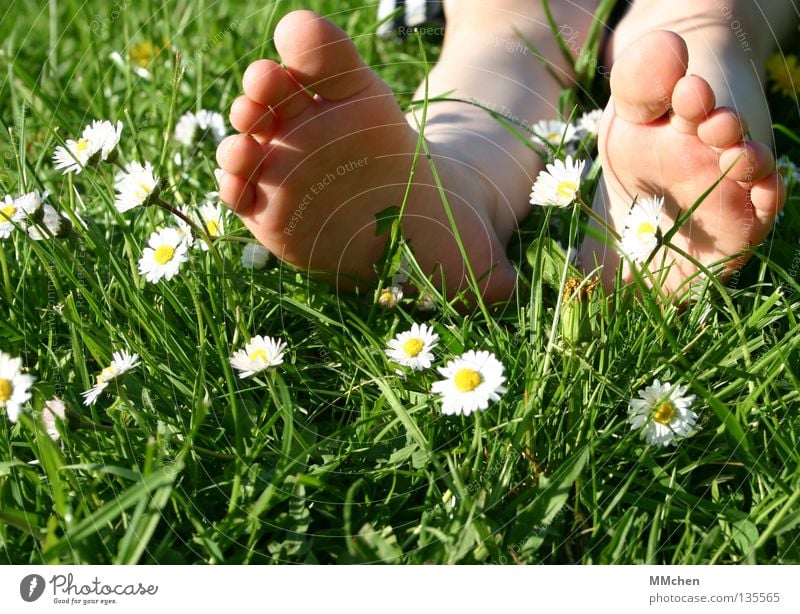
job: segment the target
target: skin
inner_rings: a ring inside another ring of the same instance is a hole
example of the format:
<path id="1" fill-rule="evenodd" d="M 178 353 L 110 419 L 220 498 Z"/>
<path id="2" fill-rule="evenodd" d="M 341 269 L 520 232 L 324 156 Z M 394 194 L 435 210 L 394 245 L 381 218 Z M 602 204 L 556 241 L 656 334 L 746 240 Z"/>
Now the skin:
<path id="1" fill-rule="evenodd" d="M 403 201 L 418 139 L 420 110 L 404 116 L 388 86 L 363 63 L 345 32 L 310 11 L 294 11 L 281 20 L 274 34 L 282 64 L 262 59 L 250 65 L 243 79 L 243 95 L 232 105 L 231 122 L 241 134 L 227 138 L 218 149 L 218 163 L 226 172 L 220 184 L 220 195 L 267 248 L 289 264 L 313 270 L 342 289 L 375 285 L 374 264 L 383 252 L 386 236 L 375 237 L 375 214 Z M 718 4 L 732 4 L 753 35 L 784 15 L 768 15 L 761 27 L 752 10 L 743 15 L 736 2 L 679 0 L 659 22 L 655 2 L 637 3 L 618 29 L 611 46 L 612 98 L 601 122 L 599 145 L 605 181 L 594 208 L 620 231 L 633 196 L 664 193 L 668 200 L 665 224 L 720 176 L 720 168 L 738 164 L 694 216 L 690 228 L 675 240 L 704 262 L 739 253 L 745 241 L 754 246 L 763 241 L 785 199 L 768 145 L 769 122 L 756 79 L 725 80 L 727 67 L 739 60 L 731 41 L 738 40 L 729 27 L 697 25 Z M 517 277 L 504 251 L 511 234 L 530 209 L 528 192 L 543 163 L 540 157 L 511 135 L 485 111 L 463 102 L 436 102 L 429 105 L 424 138 L 481 293 L 488 303 L 510 298 Z M 462 0 L 457 7 L 446 1 L 447 31 L 441 58 L 428 77 L 428 93 L 475 101 L 525 125 L 555 117 L 559 85 L 519 41 L 519 34 L 532 43 L 567 81 L 570 77 L 537 1 L 523 0 L 487 3 Z M 423 155 L 415 171 L 401 228 L 421 267 L 449 297 L 466 288 L 469 273 L 431 169 Z M 597 0 L 551 2 L 556 22 L 570 24 L 579 49 L 590 26 Z M 580 258 L 588 270 L 601 263 L 607 282 L 620 262 L 602 239 L 585 242 Z M 687 263 L 678 263 L 663 285 L 672 292 L 694 271 Z M 744 140 L 744 115 L 761 140 Z M 687 26 L 682 33 L 651 32 L 677 23 Z M 741 228 L 747 219 L 753 219 L 745 236 Z M 693 170 L 687 180 L 686 159 Z M 745 98 L 745 88 L 757 93 Z"/>

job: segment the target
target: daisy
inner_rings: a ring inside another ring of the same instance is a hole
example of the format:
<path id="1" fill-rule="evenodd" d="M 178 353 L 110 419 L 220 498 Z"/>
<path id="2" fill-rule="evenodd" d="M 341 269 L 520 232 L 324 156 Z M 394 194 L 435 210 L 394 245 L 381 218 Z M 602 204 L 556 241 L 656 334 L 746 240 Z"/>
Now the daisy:
<path id="1" fill-rule="evenodd" d="M 220 168 L 216 168 L 213 172 L 217 185 L 220 185 L 221 181 L 225 174 L 224 170 Z"/>
<path id="2" fill-rule="evenodd" d="M 577 140 L 577 132 L 575 128 L 572 124 L 559 120 L 542 120 L 532 126 L 533 140 L 543 145 L 557 148 L 563 144 L 568 145 Z"/>
<path id="3" fill-rule="evenodd" d="M 385 352 L 390 359 L 413 370 L 421 370 L 430 368 L 434 356 L 432 350 L 437 345 L 439 338 L 432 328 L 426 325 L 414 323 L 409 331 L 400 333 L 393 339 L 388 342 Z"/>
<path id="4" fill-rule="evenodd" d="M 485 351 L 476 352 L 471 350 L 448 362 L 445 367 L 439 367 L 438 370 L 446 379 L 433 383 L 431 391 L 442 395 L 442 412 L 447 415 L 468 415 L 474 411 L 487 409 L 491 400 L 496 402 L 507 389 L 502 385 L 506 380 L 503 365 L 492 353 Z"/>
<path id="5" fill-rule="evenodd" d="M 636 201 L 630 209 L 621 238 L 620 249 L 621 253 L 632 261 L 641 263 L 647 260 L 659 244 L 660 226 L 663 211 L 664 197 L 648 197 Z"/>
<path id="6" fill-rule="evenodd" d="M 22 404 L 31 398 L 30 390 L 35 378 L 21 372 L 21 359 L 12 357 L 4 352 L 0 351 L 0 408 L 5 408 L 8 417 L 11 422 L 16 422 L 20 412 Z"/>
<path id="7" fill-rule="evenodd" d="M 177 225 L 176 229 L 181 236 L 181 240 L 185 243 L 187 247 L 192 247 L 194 244 L 193 228 L 184 219 L 174 214 L 174 218 Z M 178 209 L 185 217 L 190 218 L 191 216 L 188 207 L 183 206 Z"/>
<path id="8" fill-rule="evenodd" d="M 219 206 L 211 203 L 212 200 L 217 197 L 217 193 L 213 192 L 206 195 L 207 202 L 199 207 L 199 215 L 205 229 L 208 234 L 212 239 L 220 236 L 224 234 L 224 210 Z M 210 245 L 205 241 L 201 241 L 200 246 L 203 251 L 208 251 Z"/>
<path id="9" fill-rule="evenodd" d="M 568 155 L 565 162 L 557 159 L 551 164 L 546 164 L 546 170 L 540 172 L 533 186 L 529 202 L 534 205 L 566 207 L 575 201 L 580 192 L 580 183 L 585 161 L 573 161 L 572 157 Z"/>
<path id="10" fill-rule="evenodd" d="M 202 109 L 196 113 L 188 112 L 179 118 L 175 128 L 174 137 L 176 141 L 188 147 L 209 137 L 215 145 L 220 143 L 228 133 L 222 115 L 216 112 Z"/>
<path id="11" fill-rule="evenodd" d="M 158 195 L 159 187 L 159 180 L 154 174 L 152 166 L 148 161 L 144 166 L 137 162 L 131 162 L 125 166 L 125 172 L 119 173 L 116 178 L 115 189 L 118 193 L 114 204 L 118 211 L 122 213 L 139 206 L 146 206 Z"/>
<path id="12" fill-rule="evenodd" d="M 378 298 L 378 304 L 382 307 L 388 309 L 394 308 L 403 297 L 403 291 L 401 287 L 394 284 L 393 286 L 387 287 L 382 290 Z"/>
<path id="13" fill-rule="evenodd" d="M 416 308 L 420 311 L 425 312 L 433 311 L 436 307 L 436 303 L 433 294 L 423 290 L 416 304 Z"/>
<path id="14" fill-rule="evenodd" d="M 61 170 L 63 175 L 72 172 L 79 173 L 87 166 L 112 159 L 111 154 L 115 151 L 120 139 L 123 126 L 121 120 L 114 125 L 108 121 L 95 120 L 89 125 L 84 128 L 81 138 L 76 141 L 67 139 L 65 146 L 58 146 L 55 150 L 53 160 L 56 169 Z"/>
<path id="15" fill-rule="evenodd" d="M 687 386 L 674 386 L 669 383 L 661 384 L 657 378 L 653 384 L 638 391 L 639 398 L 632 398 L 629 403 L 628 420 L 632 429 L 639 429 L 649 445 L 669 446 L 678 437 L 685 437 L 691 432 L 695 425 L 698 416 L 690 408 L 695 399 L 695 395 L 686 395 Z"/>
<path id="16" fill-rule="evenodd" d="M 65 419 L 65 405 L 61 399 L 56 397 L 45 402 L 45 405 L 42 410 L 42 417 L 47 433 L 54 441 L 59 439 L 60 435 L 56 427 L 57 417 L 60 421 Z"/>
<path id="17" fill-rule="evenodd" d="M 583 114 L 578 121 L 577 126 L 577 131 L 582 138 L 598 136 L 598 125 L 603 113 L 603 109 L 596 109 Z"/>
<path id="18" fill-rule="evenodd" d="M 181 232 L 174 228 L 165 228 L 152 233 L 139 261 L 139 273 L 145 276 L 148 282 L 155 283 L 162 278 L 169 280 L 177 274 L 181 264 L 188 260 L 187 245 Z"/>
<path id="19" fill-rule="evenodd" d="M 263 269 L 271 253 L 263 245 L 254 243 L 247 243 L 244 247 L 241 259 L 242 265 L 244 268 L 253 269 Z"/>
<path id="20" fill-rule="evenodd" d="M 71 229 L 71 222 L 60 214 L 50 205 L 45 203 L 42 207 L 42 218 L 28 228 L 28 235 L 34 240 L 44 240 L 52 237 L 61 238 L 67 235 Z"/>
<path id="21" fill-rule="evenodd" d="M 17 197 L 15 205 L 18 209 L 22 210 L 25 216 L 32 217 L 36 215 L 42 207 L 49 194 L 46 190 L 40 193 L 37 189 Z"/>
<path id="22" fill-rule="evenodd" d="M 137 354 L 123 350 L 113 352 L 111 364 L 102 370 L 96 377 L 96 384 L 89 390 L 82 393 L 84 400 L 84 405 L 93 405 L 98 397 L 109 384 L 113 380 L 132 369 L 141 362 Z"/>
<path id="23" fill-rule="evenodd" d="M 25 210 L 18 206 L 16 200 L 11 195 L 6 195 L 0 209 L 0 239 L 8 238 L 16 225 L 22 224 L 26 216 Z"/>
<path id="24" fill-rule="evenodd" d="M 287 346 L 285 342 L 270 337 L 258 336 L 254 337 L 241 349 L 233 353 L 229 360 L 231 365 L 240 371 L 239 377 L 243 379 L 254 375 L 264 370 L 275 367 L 283 363 L 284 352 Z"/>

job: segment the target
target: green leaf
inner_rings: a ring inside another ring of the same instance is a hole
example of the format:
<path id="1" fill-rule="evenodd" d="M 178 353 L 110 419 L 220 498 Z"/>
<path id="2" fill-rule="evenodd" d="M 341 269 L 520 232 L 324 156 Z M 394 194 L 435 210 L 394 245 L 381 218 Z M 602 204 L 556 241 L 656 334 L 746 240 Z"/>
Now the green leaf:
<path id="1" fill-rule="evenodd" d="M 572 454 L 551 477 L 547 478 L 542 477 L 537 488 L 532 495 L 532 500 L 522 509 L 518 513 L 514 521 L 514 527 L 510 532 L 506 542 L 517 543 L 523 540 L 532 544 L 536 541 L 541 542 L 541 538 L 548 526 L 552 524 L 568 500 L 569 494 L 574 484 L 580 475 L 589 457 L 589 450 L 587 446 Z M 522 551 L 529 549 L 523 546 Z"/>
<path id="2" fill-rule="evenodd" d="M 561 292 L 561 282 L 564 269 L 567 259 L 565 252 L 554 239 L 547 237 L 535 239 L 529 246 L 526 251 L 527 260 L 545 283 L 557 292 Z M 574 277 L 584 278 L 575 267 L 570 264 L 568 266 L 567 278 Z"/>
<path id="3" fill-rule="evenodd" d="M 391 206 L 380 211 L 375 215 L 376 223 L 375 236 L 381 236 L 390 230 L 392 226 L 399 218 L 401 210 L 400 207 L 395 206 Z"/>

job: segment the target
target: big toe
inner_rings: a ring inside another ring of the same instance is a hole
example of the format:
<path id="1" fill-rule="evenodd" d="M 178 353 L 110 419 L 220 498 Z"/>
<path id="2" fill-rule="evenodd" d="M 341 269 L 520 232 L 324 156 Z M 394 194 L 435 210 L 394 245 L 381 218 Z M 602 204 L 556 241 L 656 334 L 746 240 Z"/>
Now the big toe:
<path id="1" fill-rule="evenodd" d="M 309 10 L 299 10 L 287 14 L 277 25 L 274 38 L 276 47 L 286 68 L 301 85 L 328 100 L 341 100 L 356 95 L 378 80 L 377 76 L 365 65 L 352 41 L 344 31 L 328 20 Z"/>
<path id="2" fill-rule="evenodd" d="M 686 73 L 688 62 L 688 50 L 684 39 L 675 33 L 667 31 L 654 31 L 643 35 L 623 50 L 615 61 L 611 76 L 611 90 L 616 114 L 623 119 L 636 123 L 649 123 L 664 115 L 671 107 L 672 95 L 676 85 Z"/>

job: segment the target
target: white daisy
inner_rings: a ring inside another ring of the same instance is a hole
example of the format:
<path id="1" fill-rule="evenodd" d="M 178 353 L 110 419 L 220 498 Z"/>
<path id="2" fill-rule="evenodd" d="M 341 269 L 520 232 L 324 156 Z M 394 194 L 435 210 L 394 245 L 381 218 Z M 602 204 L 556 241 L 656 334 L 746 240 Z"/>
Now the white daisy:
<path id="1" fill-rule="evenodd" d="M 206 231 L 212 239 L 220 236 L 224 234 L 225 211 L 218 205 L 211 203 L 217 196 L 217 192 L 213 192 L 206 195 L 206 203 L 199 207 L 199 216 Z M 208 251 L 210 245 L 205 241 L 200 241 L 200 246 L 203 251 Z"/>
<path id="2" fill-rule="evenodd" d="M 12 357 L 4 352 L 0 351 L 0 408 L 5 408 L 7 416 L 11 422 L 16 422 L 20 413 L 22 404 L 29 400 L 31 396 L 30 390 L 35 378 L 21 371 L 21 359 Z"/>
<path id="3" fill-rule="evenodd" d="M 31 217 L 35 216 L 42 207 L 49 194 L 46 190 L 40 193 L 37 189 L 17 197 L 15 201 L 15 205 L 18 209 L 22 210 L 25 216 Z"/>
<path id="4" fill-rule="evenodd" d="M 6 195 L 0 209 L 0 239 L 8 238 L 15 227 L 22 224 L 26 216 L 25 211 L 17 205 L 16 199 L 9 195 Z"/>
<path id="5" fill-rule="evenodd" d="M 436 304 L 435 299 L 432 293 L 423 290 L 416 303 L 416 307 L 419 311 L 426 312 L 432 311 L 436 309 Z"/>
<path id="6" fill-rule="evenodd" d="M 187 245 L 181 232 L 175 228 L 165 228 L 152 233 L 139 261 L 139 271 L 150 283 L 155 283 L 162 278 L 169 280 L 177 274 L 181 264 L 188 260 Z"/>
<path id="7" fill-rule="evenodd" d="M 533 140 L 541 144 L 550 146 L 557 149 L 562 143 L 566 146 L 573 143 L 577 140 L 577 133 L 575 128 L 572 124 L 559 120 L 542 120 L 532 126 Z"/>
<path id="8" fill-rule="evenodd" d="M 97 398 L 109 384 L 113 380 L 125 373 L 129 371 L 140 363 L 139 356 L 134 353 L 130 353 L 126 350 L 113 352 L 111 364 L 102 370 L 96 377 L 96 384 L 89 390 L 82 393 L 85 405 L 91 405 L 95 403 Z"/>
<path id="9" fill-rule="evenodd" d="M 225 174 L 224 170 L 220 168 L 216 168 L 213 172 L 216 181 L 218 186 L 219 186 Z"/>
<path id="10" fill-rule="evenodd" d="M 502 363 L 489 351 L 469 351 L 453 360 L 449 361 L 445 367 L 439 367 L 438 370 L 446 379 L 433 383 L 431 391 L 442 395 L 442 412 L 447 415 L 468 415 L 474 411 L 487 409 L 491 400 L 496 402 L 507 389 L 502 385 L 506 380 Z"/>
<path id="11" fill-rule="evenodd" d="M 639 263 L 645 262 L 658 246 L 659 240 L 659 229 L 663 211 L 664 197 L 647 197 L 642 199 L 638 199 L 631 208 L 626 219 L 625 225 L 620 244 L 620 252 L 630 260 Z"/>
<path id="12" fill-rule="evenodd" d="M 118 174 L 116 178 L 115 189 L 118 193 L 114 204 L 119 212 L 125 212 L 139 206 L 145 206 L 158 195 L 159 180 L 155 175 L 151 164 L 147 161 L 144 166 L 137 162 L 132 162 L 126 165 L 125 171 Z"/>
<path id="13" fill-rule="evenodd" d="M 651 445 L 669 446 L 678 437 L 685 437 L 693 430 L 698 416 L 690 408 L 695 399 L 695 395 L 686 395 L 687 386 L 675 386 L 669 383 L 661 384 L 657 378 L 653 384 L 638 391 L 639 398 L 632 398 L 629 403 L 628 420 L 632 429 L 641 429 L 643 438 Z"/>
<path id="14" fill-rule="evenodd" d="M 54 441 L 59 439 L 60 435 L 56 425 L 57 419 L 61 420 L 65 420 L 65 407 L 64 402 L 55 396 L 54 398 L 46 401 L 42 411 L 42 417 L 47 433 Z"/>
<path id="15" fill-rule="evenodd" d="M 552 163 L 546 165 L 546 170 L 541 171 L 534 184 L 530 196 L 530 203 L 534 205 L 566 207 L 575 201 L 580 193 L 580 184 L 583 171 L 586 161 L 573 161 L 572 157 L 568 155 L 565 161 L 557 159 Z"/>
<path id="16" fill-rule="evenodd" d="M 241 258 L 242 266 L 249 269 L 263 269 L 271 253 L 263 245 L 255 243 L 247 243 L 244 247 Z"/>
<path id="17" fill-rule="evenodd" d="M 378 298 L 378 304 L 382 307 L 388 309 L 394 308 L 403 297 L 403 291 L 401 287 L 394 284 L 393 286 L 387 287 L 382 290 Z"/>
<path id="18" fill-rule="evenodd" d="M 233 353 L 229 360 L 231 365 L 240 371 L 239 377 L 243 379 L 254 375 L 264 370 L 275 367 L 283 363 L 283 357 L 287 344 L 281 340 L 258 335 L 254 337 L 241 349 Z"/>
<path id="19" fill-rule="evenodd" d="M 69 232 L 71 228 L 71 222 L 57 211 L 50 205 L 45 203 L 42 207 L 42 218 L 28 228 L 28 234 L 34 240 L 44 240 L 53 237 L 60 238 L 66 236 Z"/>
<path id="20" fill-rule="evenodd" d="M 187 247 L 192 247 L 195 241 L 194 239 L 192 226 L 182 218 L 174 214 L 174 218 L 177 225 L 176 230 L 181 234 L 181 240 L 185 243 Z M 192 218 L 188 207 L 182 206 L 179 210 L 186 218 Z"/>
<path id="21" fill-rule="evenodd" d="M 80 173 L 86 167 L 109 159 L 119 142 L 123 125 L 120 120 L 115 125 L 108 121 L 95 120 L 89 125 L 84 128 L 81 138 L 76 141 L 67 139 L 65 146 L 58 146 L 54 153 L 53 161 L 56 169 L 61 170 L 64 175 L 70 172 Z"/>
<path id="22" fill-rule="evenodd" d="M 409 331 L 400 333 L 394 338 L 388 342 L 385 352 L 390 359 L 413 370 L 421 370 L 430 368 L 434 356 L 432 350 L 437 345 L 439 338 L 432 328 L 424 324 L 414 323 Z"/>
<path id="23" fill-rule="evenodd" d="M 603 109 L 596 109 L 585 113 L 579 118 L 577 125 L 577 130 L 581 138 L 592 137 L 596 137 L 598 133 L 599 122 L 603 113 Z"/>
<path id="24" fill-rule="evenodd" d="M 190 146 L 207 138 L 215 145 L 220 143 L 228 133 L 222 115 L 216 112 L 202 109 L 196 113 L 188 112 L 180 117 L 175 127 L 174 137 L 176 141 L 186 146 Z"/>

